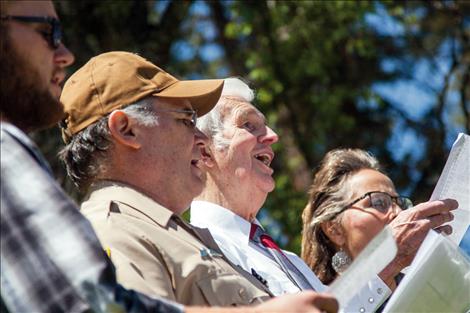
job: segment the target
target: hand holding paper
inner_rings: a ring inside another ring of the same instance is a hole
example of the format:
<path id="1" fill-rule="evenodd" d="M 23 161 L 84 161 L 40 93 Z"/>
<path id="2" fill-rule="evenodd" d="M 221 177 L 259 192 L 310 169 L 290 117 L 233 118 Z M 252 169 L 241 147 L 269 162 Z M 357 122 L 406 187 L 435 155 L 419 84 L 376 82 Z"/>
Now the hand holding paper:
<path id="1" fill-rule="evenodd" d="M 435 229 L 452 220 L 453 216 L 450 212 L 458 207 L 457 201 L 451 199 L 447 199 L 442 201 L 432 201 L 420 204 L 408 210 L 400 212 L 394 220 L 390 224 L 390 226 L 397 244 L 398 248 L 397 256 L 379 275 L 384 282 L 392 289 L 396 286 L 393 278 L 404 268 L 410 265 L 417 251 L 430 229 Z"/>
<path id="2" fill-rule="evenodd" d="M 443 313 L 466 312 L 470 309 L 470 262 L 468 259 L 453 242 L 431 230 L 426 238 L 407 273 L 382 312 L 403 312 L 426 313 L 434 312 Z"/>
<path id="3" fill-rule="evenodd" d="M 430 200 L 453 198 L 459 202 L 459 208 L 452 212 L 455 217 L 451 223 L 453 230 L 452 235 L 446 238 L 432 231 L 428 233 L 405 277 L 395 291 L 383 312 L 440 312 L 470 312 L 470 261 L 457 245 L 459 244 L 470 223 L 470 137 L 464 134 L 460 134 L 453 146 L 443 171 Z M 442 226 L 435 230 L 446 230 Z M 439 201 L 431 201 L 427 203 L 439 203 Z M 435 221 L 440 217 L 435 217 Z"/>
<path id="4" fill-rule="evenodd" d="M 451 224 L 453 228 L 453 232 L 448 238 L 458 246 L 470 224 L 470 136 L 461 133 L 454 143 L 445 166 L 431 197 L 431 200 L 450 198 L 456 199 L 459 203 L 459 209 L 454 212 L 455 217 Z"/>

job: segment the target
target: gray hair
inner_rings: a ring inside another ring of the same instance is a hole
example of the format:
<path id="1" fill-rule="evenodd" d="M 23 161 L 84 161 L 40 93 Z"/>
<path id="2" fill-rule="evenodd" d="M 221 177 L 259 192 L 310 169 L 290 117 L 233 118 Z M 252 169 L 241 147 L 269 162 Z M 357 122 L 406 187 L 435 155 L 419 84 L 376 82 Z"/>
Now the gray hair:
<path id="1" fill-rule="evenodd" d="M 64 163 L 68 175 L 74 184 L 81 190 L 85 190 L 106 167 L 105 162 L 108 157 L 108 151 L 113 146 L 112 137 L 108 125 L 108 114 L 86 128 L 72 137 L 70 141 L 59 153 L 60 160 Z M 125 107 L 121 109 L 124 113 L 141 125 L 149 127 L 158 125 L 158 118 L 153 110 L 152 97 L 147 97 Z"/>
<path id="2" fill-rule="evenodd" d="M 224 111 L 227 100 L 233 100 L 235 99 L 252 103 L 255 97 L 254 91 L 244 82 L 238 78 L 226 78 L 224 81 L 224 85 L 220 99 L 214 107 L 209 113 L 198 119 L 197 126 L 212 142 L 217 150 L 223 150 L 231 143 L 223 136 L 224 120 L 227 115 Z"/>

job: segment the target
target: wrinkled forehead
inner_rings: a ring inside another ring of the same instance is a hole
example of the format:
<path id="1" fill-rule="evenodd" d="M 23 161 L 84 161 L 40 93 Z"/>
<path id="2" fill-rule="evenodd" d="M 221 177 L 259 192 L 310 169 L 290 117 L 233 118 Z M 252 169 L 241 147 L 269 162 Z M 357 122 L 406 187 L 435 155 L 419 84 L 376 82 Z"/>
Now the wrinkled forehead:
<path id="1" fill-rule="evenodd" d="M 256 116 L 264 121 L 265 121 L 265 117 L 254 105 L 239 97 L 224 96 L 222 99 L 223 102 L 220 111 L 220 117 L 224 122 L 231 121 L 235 121 L 246 118 L 252 115 Z"/>
<path id="2" fill-rule="evenodd" d="M 396 191 L 395 187 L 391 179 L 387 176 L 379 171 L 372 169 L 366 168 L 355 172 L 355 173 L 350 176 L 346 183 L 347 187 L 350 191 L 349 195 L 351 199 L 352 198 L 356 198 L 361 196 L 368 192 L 375 191 L 380 191 L 388 193 L 391 195 L 396 196 L 398 195 Z"/>

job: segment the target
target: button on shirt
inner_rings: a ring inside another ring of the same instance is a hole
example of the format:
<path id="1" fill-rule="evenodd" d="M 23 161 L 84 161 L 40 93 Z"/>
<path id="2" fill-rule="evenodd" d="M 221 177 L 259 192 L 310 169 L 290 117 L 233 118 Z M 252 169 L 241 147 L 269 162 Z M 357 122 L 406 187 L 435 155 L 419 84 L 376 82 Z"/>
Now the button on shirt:
<path id="1" fill-rule="evenodd" d="M 249 242 L 251 223 L 225 208 L 216 204 L 204 201 L 193 201 L 191 205 L 191 224 L 199 227 L 208 229 L 223 252 L 231 262 L 238 265 L 250 273 L 254 270 L 255 276 L 260 276 L 259 280 L 266 280 L 268 287 L 275 296 L 287 293 L 296 293 L 300 291 L 298 287 L 294 285 L 278 264 L 256 246 Z M 390 289 L 379 277 L 375 277 L 364 286 L 361 290 L 357 290 L 355 295 L 342 311 L 347 312 L 359 312 L 361 308 L 367 312 L 374 312 L 391 293 Z M 327 289 L 301 258 L 291 252 L 282 250 L 289 259 L 304 275 L 317 292 L 321 292 Z M 253 222 L 259 224 L 256 218 Z"/>
<path id="2" fill-rule="evenodd" d="M 95 186 L 89 197 L 82 205 L 82 211 L 92 223 L 103 246 L 108 252 L 116 268 L 118 281 L 127 287 L 152 295 L 159 295 L 186 305 L 198 305 L 221 306 L 246 305 L 262 302 L 270 298 L 271 294 L 267 288 L 253 277 L 241 269 L 234 266 L 224 257 L 207 230 L 200 230 L 188 224 L 172 212 L 145 195 L 126 185 L 107 181 Z"/>

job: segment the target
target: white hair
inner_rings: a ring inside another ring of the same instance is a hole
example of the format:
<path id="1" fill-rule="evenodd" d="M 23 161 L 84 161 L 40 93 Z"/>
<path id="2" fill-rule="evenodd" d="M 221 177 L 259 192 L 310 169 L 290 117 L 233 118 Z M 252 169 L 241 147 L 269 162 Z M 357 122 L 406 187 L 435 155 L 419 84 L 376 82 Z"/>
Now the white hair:
<path id="1" fill-rule="evenodd" d="M 254 91 L 244 82 L 241 79 L 232 77 L 224 79 L 224 86 L 221 95 L 221 97 L 217 103 L 211 111 L 197 120 L 197 126 L 212 142 L 217 150 L 223 150 L 230 144 L 230 140 L 224 137 L 222 131 L 223 129 L 224 119 L 228 114 L 223 115 L 221 111 L 225 102 L 227 97 L 234 98 L 238 98 L 242 101 L 251 102 L 255 99 Z"/>
<path id="2" fill-rule="evenodd" d="M 101 173 L 105 173 L 108 169 L 110 153 L 109 151 L 113 144 L 112 136 L 108 126 L 108 122 L 109 114 L 108 114 L 76 134 L 72 137 L 70 141 L 60 152 L 60 159 L 64 162 L 67 172 L 73 183 L 81 189 L 86 189 Z M 150 127 L 158 125 L 158 118 L 153 110 L 152 97 L 147 97 L 129 105 L 121 109 L 126 114 L 142 125 Z"/>
<path id="3" fill-rule="evenodd" d="M 130 117 L 134 119 L 141 125 L 148 127 L 157 126 L 158 124 L 158 117 L 155 113 L 153 109 L 152 101 L 152 97 L 147 97 L 127 106 L 121 110 Z"/>
<path id="4" fill-rule="evenodd" d="M 221 97 L 227 96 L 240 98 L 247 102 L 251 103 L 254 99 L 254 91 L 244 82 L 238 78 L 233 77 L 224 79 L 224 86 L 221 95 Z"/>

